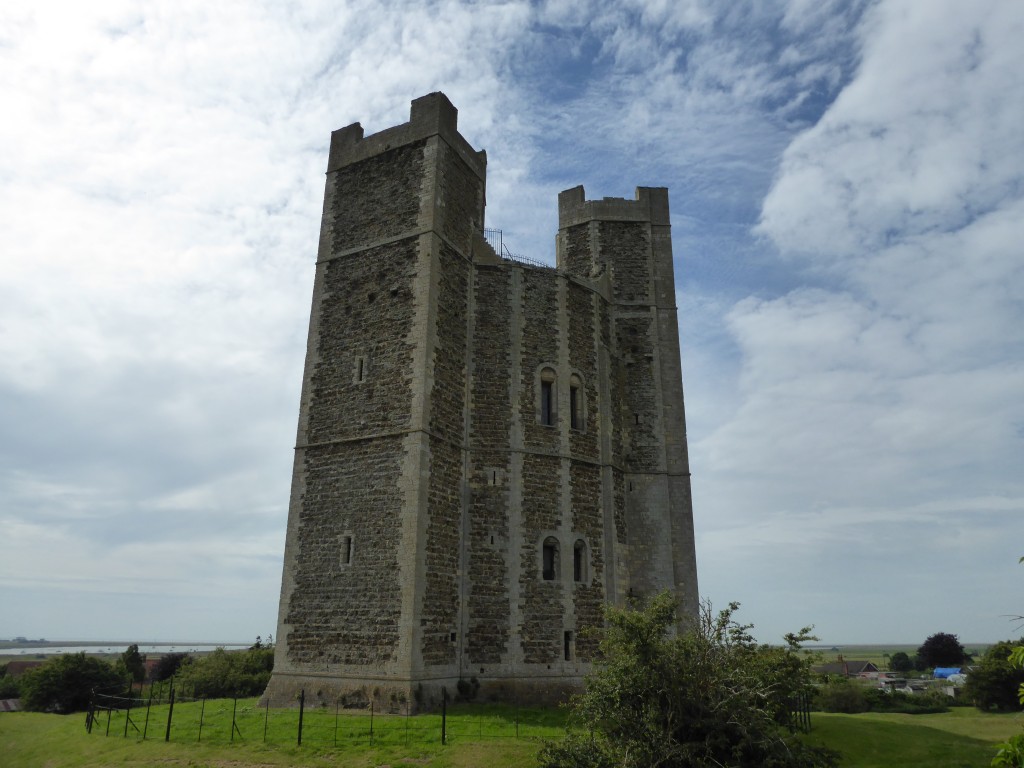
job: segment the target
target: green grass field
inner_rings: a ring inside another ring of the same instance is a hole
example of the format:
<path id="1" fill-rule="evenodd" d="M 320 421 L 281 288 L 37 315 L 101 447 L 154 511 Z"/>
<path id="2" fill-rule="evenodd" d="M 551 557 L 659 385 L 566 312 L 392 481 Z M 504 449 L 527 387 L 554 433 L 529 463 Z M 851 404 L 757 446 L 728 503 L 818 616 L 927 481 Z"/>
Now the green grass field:
<path id="1" fill-rule="evenodd" d="M 140 737 L 146 710 L 134 711 L 126 739 L 124 713 L 111 714 L 108 731 L 106 713 L 101 713 L 91 734 L 85 732 L 84 715 L 61 716 L 30 713 L 0 713 L 0 763 L 6 768 L 98 768 L 108 766 L 183 768 L 269 768 L 279 766 L 305 766 L 455 768 L 474 766 L 520 768 L 533 765 L 542 740 L 561 736 L 566 718 L 562 710 L 521 710 L 495 705 L 453 707 L 448 718 L 448 745 L 440 744 L 440 715 L 374 717 L 372 743 L 369 715 L 319 710 L 305 711 L 302 747 L 296 745 L 298 711 L 286 710 L 259 710 L 254 700 L 239 701 L 233 743 L 231 724 L 232 700 L 211 700 L 203 708 L 199 702 L 175 705 L 170 742 L 165 742 L 167 706 L 152 709 L 145 742 Z M 997 742 L 1019 731 L 1024 723 L 1022 716 L 985 714 L 962 707 L 945 714 L 914 716 L 870 713 L 858 715 L 813 714 L 809 740 L 843 752 L 843 766 L 862 768 L 925 766 L 932 768 L 988 767 Z"/>

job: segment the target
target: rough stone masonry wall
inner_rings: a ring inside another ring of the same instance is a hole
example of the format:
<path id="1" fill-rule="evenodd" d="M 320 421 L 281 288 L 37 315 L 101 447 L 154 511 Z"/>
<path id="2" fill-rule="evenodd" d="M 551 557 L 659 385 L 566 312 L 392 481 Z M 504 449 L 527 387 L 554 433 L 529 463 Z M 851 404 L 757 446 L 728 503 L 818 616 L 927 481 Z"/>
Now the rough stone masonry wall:
<path id="1" fill-rule="evenodd" d="M 413 319 L 412 284 L 415 277 L 417 244 L 411 239 L 370 249 L 362 253 L 328 262 L 321 308 L 317 364 L 313 372 L 307 441 L 312 444 L 333 440 L 401 430 L 409 428 L 410 410 L 412 345 L 408 338 Z M 357 367 L 362 357 L 364 369 L 364 381 L 357 380 Z"/>
<path id="2" fill-rule="evenodd" d="M 613 265 L 614 276 L 613 289 L 613 302 L 648 302 L 651 276 L 649 267 L 650 245 L 647 224 L 642 222 L 629 222 L 603 221 L 599 224 L 600 251 L 604 254 L 609 254 Z"/>
<path id="3" fill-rule="evenodd" d="M 509 609 L 509 580 L 507 557 L 509 542 L 509 491 L 508 487 L 512 406 L 508 377 L 512 361 L 511 314 L 512 279 L 510 268 L 478 266 L 475 272 L 474 354 L 472 363 L 470 423 L 470 443 L 472 447 L 470 477 L 470 523 L 468 547 L 469 615 L 466 643 L 467 656 L 471 664 L 497 664 L 508 651 L 510 622 Z"/>
<path id="4" fill-rule="evenodd" d="M 299 519 L 297 556 L 293 565 L 295 582 L 285 623 L 292 626 L 287 639 L 289 660 L 300 663 L 365 665 L 393 662 L 398 640 L 399 594 L 397 552 L 402 497 L 397 488 L 404 458 L 400 437 L 374 437 L 409 427 L 412 346 L 408 339 L 413 317 L 411 294 L 416 265 L 416 242 L 407 240 L 372 249 L 366 255 L 327 262 L 320 307 L 317 364 L 311 373 L 307 445 L 300 448 L 306 480 Z M 341 562 L 347 536 L 351 543 L 351 562 Z M 357 359 L 364 358 L 364 379 L 357 380 Z"/>
<path id="5" fill-rule="evenodd" d="M 586 630 L 603 625 L 602 608 L 604 601 L 604 588 L 603 515 L 601 509 L 601 468 L 593 464 L 573 461 L 570 470 L 572 528 L 575 536 L 581 537 L 586 542 L 586 561 L 582 581 L 573 583 L 573 600 L 576 623 L 574 628 L 577 658 L 581 661 L 592 661 L 597 650 L 597 637 Z"/>
<path id="6" fill-rule="evenodd" d="M 335 190 L 333 216 L 333 252 L 336 253 L 362 245 L 378 242 L 415 229 L 420 213 L 420 184 L 423 173 L 425 140 L 421 140 L 345 167 L 344 172 L 334 175 Z"/>
<path id="7" fill-rule="evenodd" d="M 561 460 L 555 457 L 526 453 L 523 458 L 522 481 L 522 517 L 524 532 L 523 544 L 520 554 L 520 592 L 522 604 L 520 639 L 524 662 L 528 664 L 549 664 L 560 659 L 561 644 L 564 619 L 562 598 L 564 585 L 561 579 L 546 581 L 542 579 L 540 531 L 558 530 L 562 522 L 560 503 L 560 480 Z M 561 551 L 560 558 L 572 557 L 571 552 Z"/>
<path id="8" fill-rule="evenodd" d="M 656 428 L 658 424 L 657 392 L 653 369 L 654 346 L 652 336 L 652 320 L 650 314 L 620 316 L 616 323 L 617 344 L 623 355 L 622 365 L 624 370 L 622 399 L 627 443 L 626 467 L 628 472 L 657 472 L 660 468 L 662 451 L 661 444 Z"/>
<path id="9" fill-rule="evenodd" d="M 519 408 L 524 434 L 524 445 L 527 449 L 558 453 L 560 446 L 560 436 L 557 425 L 566 415 L 560 412 L 556 413 L 556 426 L 541 425 L 538 419 L 538 393 L 537 375 L 538 367 L 542 364 L 557 366 L 559 354 L 558 317 L 558 276 L 553 270 L 524 269 L 522 289 L 521 375 Z M 568 385 L 568 379 L 556 382 L 560 390 Z"/>
<path id="10" fill-rule="evenodd" d="M 594 263 L 595 256 L 592 252 L 590 234 L 590 223 L 585 223 L 569 227 L 565 231 L 563 246 L 563 261 L 566 271 L 571 274 L 583 278 L 588 278 L 599 273 L 604 265 L 603 257 L 599 263 Z M 602 256 L 599 252 L 598 257 Z"/>
<path id="11" fill-rule="evenodd" d="M 541 531 L 557 531 L 562 525 L 561 495 L 560 491 L 561 461 L 558 455 L 561 444 L 559 427 L 540 425 L 538 418 L 537 370 L 542 363 L 557 366 L 559 354 L 558 301 L 558 275 L 552 270 L 524 269 L 522 287 L 521 371 L 519 408 L 524 437 L 521 498 L 523 536 L 520 554 L 521 644 L 524 662 L 528 664 L 548 664 L 560 659 L 563 626 L 562 580 L 543 581 L 541 571 Z M 559 379 L 558 387 L 568 387 L 568 381 Z M 566 416 L 556 413 L 556 426 Z M 562 550 L 560 557 L 564 559 L 568 554 Z"/>
<path id="12" fill-rule="evenodd" d="M 467 326 L 470 264 L 451 247 L 443 244 L 438 253 L 439 272 L 436 308 L 436 340 L 432 358 L 433 384 L 430 394 L 430 475 L 426 513 L 428 518 L 425 547 L 425 584 L 421 614 L 423 663 L 427 666 L 453 664 L 456 660 L 456 646 L 451 640 L 451 632 L 458 632 L 460 547 L 462 503 L 462 445 L 464 436 Z"/>
<path id="13" fill-rule="evenodd" d="M 586 405 L 583 430 L 570 430 L 570 448 L 574 457 L 585 457 L 595 461 L 599 460 L 599 441 L 598 418 L 599 409 L 597 351 L 596 345 L 597 331 L 597 320 L 594 308 L 595 295 L 591 290 L 567 280 L 568 332 L 569 362 L 572 369 L 583 377 L 583 394 Z"/>
<path id="14" fill-rule="evenodd" d="M 465 253 L 470 253 L 473 234 L 483 229 L 483 183 L 454 150 L 444 142 L 439 142 L 440 158 L 438 183 L 440 196 L 444 204 L 443 215 L 440 228 L 443 235 Z"/>
<path id="15" fill-rule="evenodd" d="M 303 457 L 307 479 L 298 530 L 295 584 L 284 623 L 293 626 L 287 638 L 290 661 L 299 663 L 320 664 L 377 665 L 392 661 L 397 648 L 400 604 L 397 551 L 400 534 L 399 517 L 402 499 L 397 482 L 404 456 L 400 437 L 323 445 L 306 449 Z M 352 536 L 352 556 L 350 565 L 341 563 L 342 537 Z"/>

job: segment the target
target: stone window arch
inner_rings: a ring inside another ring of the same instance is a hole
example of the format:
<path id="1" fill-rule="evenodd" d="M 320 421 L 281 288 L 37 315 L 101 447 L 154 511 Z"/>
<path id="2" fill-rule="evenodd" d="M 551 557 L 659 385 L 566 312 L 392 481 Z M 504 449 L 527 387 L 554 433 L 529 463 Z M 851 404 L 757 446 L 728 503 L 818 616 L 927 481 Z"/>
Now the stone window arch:
<path id="1" fill-rule="evenodd" d="M 554 536 L 549 536 L 544 539 L 542 547 L 542 578 L 546 581 L 553 581 L 558 579 L 560 567 L 559 556 L 559 542 Z"/>
<path id="2" fill-rule="evenodd" d="M 555 426 L 557 422 L 557 375 L 553 367 L 543 366 L 540 370 L 538 376 L 538 419 L 540 424 L 547 426 Z"/>
<path id="3" fill-rule="evenodd" d="M 577 539 L 574 544 L 573 551 L 573 581 L 579 583 L 584 583 L 589 581 L 588 574 L 589 561 L 586 542 L 582 539 Z"/>

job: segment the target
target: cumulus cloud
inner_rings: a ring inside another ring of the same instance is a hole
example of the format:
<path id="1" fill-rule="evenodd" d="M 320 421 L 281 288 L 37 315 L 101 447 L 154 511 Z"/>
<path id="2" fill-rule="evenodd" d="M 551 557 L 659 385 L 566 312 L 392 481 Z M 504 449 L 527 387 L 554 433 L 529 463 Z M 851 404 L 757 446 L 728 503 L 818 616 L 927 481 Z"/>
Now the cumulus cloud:
<path id="1" fill-rule="evenodd" d="M 489 157 L 488 225 L 502 227 L 513 250 L 552 261 L 557 191 L 584 183 L 590 196 L 632 196 L 635 185 L 670 187 L 702 591 L 717 601 L 746 600 L 769 635 L 823 618 L 834 637 L 862 626 L 834 603 L 878 611 L 870 598 L 898 575 L 913 572 L 908 594 L 927 605 L 929 579 L 960 599 L 991 640 L 1009 599 L 997 590 L 977 600 L 953 576 L 959 568 L 1007 584 L 1019 539 L 1022 354 L 1021 193 L 1021 13 L 1013 3 L 814 2 L 736 3 L 725 0 L 540 2 L 185 2 L 108 0 L 86 4 L 44 1 L 0 8 L 0 77 L 6 117 L 0 128 L 0 524 L 17 553 L 0 561 L 0 633 L 56 635 L 55 614 L 72 621 L 65 633 L 133 635 L 145 615 L 155 638 L 180 635 L 146 608 L 155 601 L 227 641 L 266 633 L 275 621 L 291 459 L 329 131 L 359 120 L 368 134 L 407 120 L 410 98 L 443 89 L 460 110 L 460 131 Z M 911 631 L 950 630 L 922 612 Z M 235 609 L 202 594 L 212 584 Z"/>
<path id="2" fill-rule="evenodd" d="M 873 569 L 879 548 L 929 576 L 930 588 L 974 602 L 974 618 L 993 629 L 1008 609 L 976 589 L 1004 577 L 1016 559 L 1005 534 L 1019 541 L 1024 485 L 1013 468 L 1022 452 L 1024 321 L 1020 299 L 1024 283 L 1018 245 L 1024 235 L 1024 148 L 1018 136 L 1024 101 L 1019 72 L 1024 60 L 1016 43 L 1024 18 L 1018 10 L 997 2 L 968 8 L 956 3 L 883 2 L 869 8 L 859 28 L 861 61 L 855 74 L 816 124 L 796 136 L 783 153 L 777 176 L 764 200 L 757 233 L 770 239 L 785 258 L 817 286 L 737 303 L 726 317 L 743 359 L 738 410 L 695 448 L 711 470 L 710 493 L 737 479 L 742 487 L 759 486 L 764 504 L 742 507 L 752 497 L 742 490 L 730 495 L 731 521 L 758 526 L 745 547 L 772 550 L 789 538 L 791 550 L 824 569 L 814 577 L 830 591 L 854 566 Z M 897 622 L 898 608 L 877 608 L 879 621 Z M 711 549 L 722 549 L 723 531 L 711 531 Z M 923 597 L 928 585 L 913 587 Z"/>

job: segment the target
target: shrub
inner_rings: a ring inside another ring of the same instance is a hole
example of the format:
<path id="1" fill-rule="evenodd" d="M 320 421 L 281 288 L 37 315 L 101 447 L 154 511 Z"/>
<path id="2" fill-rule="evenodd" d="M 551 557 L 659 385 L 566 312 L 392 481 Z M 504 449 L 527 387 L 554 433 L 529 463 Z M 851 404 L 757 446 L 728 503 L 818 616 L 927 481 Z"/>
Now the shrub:
<path id="1" fill-rule="evenodd" d="M 1015 644 L 1010 641 L 1003 641 L 990 647 L 979 663 L 970 670 L 964 689 L 964 696 L 980 710 L 1016 711 L 1021 708 L 1017 691 L 1024 680 L 1024 670 L 1012 665 L 1009 658 Z"/>
<path id="2" fill-rule="evenodd" d="M 0 699 L 6 699 L 19 698 L 20 694 L 20 688 L 18 680 L 5 674 L 0 677 Z"/>
<path id="3" fill-rule="evenodd" d="M 853 714 L 867 711 L 869 707 L 866 688 L 843 678 L 832 680 L 817 691 L 816 700 L 817 706 L 823 711 L 831 713 L 842 713 Z"/>
<path id="4" fill-rule="evenodd" d="M 179 669 L 176 678 L 178 688 L 192 696 L 210 698 L 240 696 L 252 696 L 261 694 L 267 686 L 273 666 L 274 648 L 260 647 L 244 651 L 228 652 L 221 647 L 206 656 L 187 658 Z"/>
<path id="5" fill-rule="evenodd" d="M 902 651 L 898 651 L 893 654 L 890 659 L 890 670 L 898 672 L 910 672 L 913 668 L 913 661 L 908 654 Z"/>
<path id="6" fill-rule="evenodd" d="M 705 603 L 693 628 L 677 635 L 674 599 L 666 592 L 655 597 L 645 610 L 606 609 L 607 628 L 600 644 L 602 660 L 587 679 L 585 692 L 572 699 L 572 719 L 586 731 L 544 746 L 539 756 L 543 768 L 627 768 L 744 765 L 778 768 L 810 768 L 835 765 L 835 753 L 806 745 L 787 728 L 795 693 L 810 692 L 809 660 L 799 653 L 799 641 L 809 638 L 805 631 L 788 637 L 785 649 L 757 645 L 748 633 L 750 627 L 736 624 L 731 617 L 738 605 L 714 615 Z"/>

